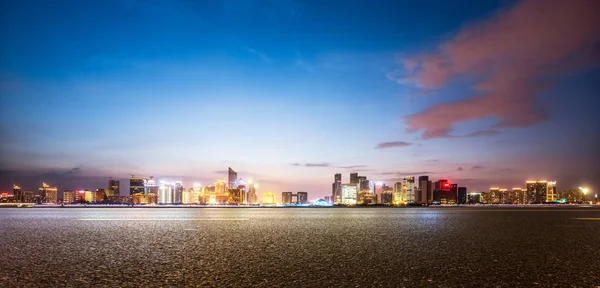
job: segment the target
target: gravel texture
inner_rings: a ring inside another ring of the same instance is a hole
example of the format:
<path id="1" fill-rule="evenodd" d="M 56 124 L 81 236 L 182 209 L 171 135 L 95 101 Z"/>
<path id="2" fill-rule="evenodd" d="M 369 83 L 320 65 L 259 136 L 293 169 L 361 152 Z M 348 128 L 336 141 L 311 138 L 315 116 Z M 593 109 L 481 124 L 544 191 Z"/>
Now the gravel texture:
<path id="1" fill-rule="evenodd" d="M 600 221 L 575 219 L 580 218 L 600 218 L 600 208 L 512 208 L 219 208 L 10 208 L 0 209 L 0 287 L 248 287 L 493 287 L 600 287 Z"/>

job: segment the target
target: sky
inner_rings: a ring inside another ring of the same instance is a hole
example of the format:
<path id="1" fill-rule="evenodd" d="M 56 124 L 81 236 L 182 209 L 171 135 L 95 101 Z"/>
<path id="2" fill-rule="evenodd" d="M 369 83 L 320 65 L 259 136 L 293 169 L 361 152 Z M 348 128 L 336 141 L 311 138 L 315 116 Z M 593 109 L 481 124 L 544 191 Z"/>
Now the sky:
<path id="1" fill-rule="evenodd" d="M 389 185 L 409 175 L 429 175 L 431 180 L 445 179 L 474 191 L 488 191 L 490 187 L 523 187 L 526 180 L 556 180 L 558 191 L 584 186 L 600 191 L 600 98 L 600 1 L 573 0 L 517 1 L 510 0 L 472 1 L 341 1 L 249 0 L 193 1 L 110 0 L 98 1 L 8 1 L 0 3 L 0 191 L 11 191 L 13 183 L 35 192 L 43 181 L 63 189 L 104 188 L 109 177 L 123 180 L 121 194 L 126 194 L 130 174 L 205 186 L 227 177 L 227 167 L 233 167 L 242 179 L 259 182 L 259 192 L 308 191 L 310 200 L 330 195 L 334 173 L 341 173 L 346 183 L 352 171 Z"/>

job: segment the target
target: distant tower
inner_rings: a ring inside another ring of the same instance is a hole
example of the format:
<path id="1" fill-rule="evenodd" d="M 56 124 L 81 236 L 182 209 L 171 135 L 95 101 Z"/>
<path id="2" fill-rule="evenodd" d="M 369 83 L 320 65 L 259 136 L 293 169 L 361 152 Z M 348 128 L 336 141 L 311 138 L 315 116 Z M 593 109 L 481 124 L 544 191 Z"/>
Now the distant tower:
<path id="1" fill-rule="evenodd" d="M 228 167 L 228 184 L 227 188 L 229 189 L 233 189 L 237 187 L 236 183 L 238 178 L 237 173 L 232 168 Z"/>
<path id="2" fill-rule="evenodd" d="M 130 180 L 130 195 L 139 194 L 143 194 L 145 193 L 146 179 L 141 177 L 135 177 L 133 174 Z"/>
<path id="3" fill-rule="evenodd" d="M 342 179 L 342 174 L 338 173 L 337 172 L 334 176 L 334 183 L 332 183 L 332 203 L 337 204 L 341 204 L 342 199 L 341 199 Z"/>

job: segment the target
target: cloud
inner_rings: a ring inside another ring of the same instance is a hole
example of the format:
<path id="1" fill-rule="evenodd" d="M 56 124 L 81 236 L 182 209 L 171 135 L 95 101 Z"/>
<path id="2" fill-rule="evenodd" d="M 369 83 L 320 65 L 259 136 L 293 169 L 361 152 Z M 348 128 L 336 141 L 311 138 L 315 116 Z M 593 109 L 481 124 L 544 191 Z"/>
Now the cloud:
<path id="1" fill-rule="evenodd" d="M 443 88 L 459 76 L 470 77 L 473 81 L 474 96 L 458 101 L 438 104 L 405 118 L 405 122 L 409 132 L 422 131 L 422 139 L 449 137 L 455 124 L 491 117 L 499 121 L 490 128 L 514 128 L 531 126 L 547 118 L 547 114 L 541 109 L 535 97 L 553 86 L 552 78 L 599 63 L 600 53 L 596 45 L 600 39 L 600 17 L 596 17 L 600 9 L 600 1 L 573 1 L 555 0 L 537 1 L 533 0 L 520 2 L 508 10 L 484 21 L 466 27 L 451 39 L 441 44 L 436 53 L 418 55 L 400 60 L 404 70 L 404 77 L 396 80 L 400 83 L 409 83 L 426 90 Z M 474 132 L 469 137 L 496 134 L 492 130 L 485 132 Z"/>
<path id="2" fill-rule="evenodd" d="M 484 167 L 479 165 L 474 165 L 476 166 L 472 166 L 471 170 L 479 170 L 484 169 Z"/>
<path id="3" fill-rule="evenodd" d="M 329 167 L 331 166 L 330 163 L 307 163 L 303 165 L 306 167 Z"/>
<path id="4" fill-rule="evenodd" d="M 301 166 L 301 164 L 299 163 L 292 163 L 291 166 Z"/>
<path id="5" fill-rule="evenodd" d="M 270 62 L 273 60 L 265 54 L 257 51 L 257 50 L 254 49 L 249 47 L 246 47 L 245 50 L 259 57 L 262 61 L 266 62 Z"/>
<path id="6" fill-rule="evenodd" d="M 228 174 L 228 170 L 218 170 L 214 172 L 217 174 Z"/>
<path id="7" fill-rule="evenodd" d="M 410 146 L 411 144 L 411 143 L 403 141 L 394 141 L 392 142 L 385 142 L 377 144 L 378 145 L 374 148 L 377 149 L 383 149 L 397 147 L 403 147 Z"/>
<path id="8" fill-rule="evenodd" d="M 348 169 L 363 168 L 368 166 L 366 165 L 353 165 L 351 166 L 341 166 L 337 168 L 341 168 L 344 169 Z"/>
<path id="9" fill-rule="evenodd" d="M 463 168 L 462 167 L 458 167 L 457 170 L 458 171 L 463 171 Z"/>
<path id="10" fill-rule="evenodd" d="M 403 171 L 399 171 L 401 172 L 381 172 L 376 174 L 381 175 L 390 175 L 403 176 L 416 175 L 420 175 L 435 174 L 435 172 L 427 171 L 409 172 Z"/>
<path id="11" fill-rule="evenodd" d="M 495 135 L 500 133 L 500 131 L 496 130 L 478 130 L 480 131 L 475 131 L 465 135 L 461 136 L 462 137 L 473 137 L 484 136 Z"/>

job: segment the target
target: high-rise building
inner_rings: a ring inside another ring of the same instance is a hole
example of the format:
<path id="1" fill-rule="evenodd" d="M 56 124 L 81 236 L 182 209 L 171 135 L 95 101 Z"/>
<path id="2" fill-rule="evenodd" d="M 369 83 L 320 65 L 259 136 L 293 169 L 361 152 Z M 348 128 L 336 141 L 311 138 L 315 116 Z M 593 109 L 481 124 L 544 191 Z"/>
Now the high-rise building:
<path id="1" fill-rule="evenodd" d="M 350 173 L 350 184 L 359 184 L 359 178 L 358 173 Z"/>
<path id="2" fill-rule="evenodd" d="M 292 197 L 293 193 L 291 192 L 282 192 L 282 199 L 281 204 L 292 204 Z"/>
<path id="3" fill-rule="evenodd" d="M 512 188 L 511 194 L 512 196 L 512 203 L 515 204 L 523 204 L 527 203 L 526 196 L 526 191 L 521 188 Z"/>
<path id="4" fill-rule="evenodd" d="M 174 188 L 172 184 L 173 183 L 162 181 L 161 182 L 159 187 L 158 198 L 158 203 L 161 204 L 171 204 L 173 200 L 173 192 Z"/>
<path id="5" fill-rule="evenodd" d="M 337 172 L 334 176 L 334 183 L 332 183 L 332 203 L 337 204 L 341 204 L 341 198 L 342 178 L 342 174 L 338 173 Z"/>
<path id="6" fill-rule="evenodd" d="M 232 189 L 237 187 L 237 183 L 238 181 L 237 176 L 238 178 L 237 172 L 235 172 L 232 168 L 228 167 L 228 181 L 227 188 Z"/>
<path id="7" fill-rule="evenodd" d="M 308 193 L 306 192 L 297 192 L 297 204 L 308 204 Z"/>
<path id="8" fill-rule="evenodd" d="M 489 195 L 489 199 L 491 202 L 486 203 L 488 204 L 498 204 L 502 203 L 502 194 L 499 187 L 493 187 L 491 188 L 490 189 Z"/>
<path id="9" fill-rule="evenodd" d="M 47 184 L 44 181 L 39 189 L 39 194 L 41 197 L 43 202 L 46 203 L 58 203 L 58 191 L 56 185 L 55 187 L 51 187 Z"/>
<path id="10" fill-rule="evenodd" d="M 441 204 L 445 204 L 456 203 L 456 195 L 452 196 L 452 194 L 450 190 L 450 184 L 447 179 L 442 179 L 435 182 L 434 195 L 434 202 Z"/>
<path id="11" fill-rule="evenodd" d="M 359 191 L 360 191 L 370 190 L 369 183 L 370 185 L 369 181 L 366 176 L 358 176 Z"/>
<path id="12" fill-rule="evenodd" d="M 75 195 L 74 191 L 70 190 L 64 190 L 63 193 L 63 203 L 67 204 L 75 202 Z"/>
<path id="13" fill-rule="evenodd" d="M 429 181 L 429 177 L 427 176 L 421 176 L 418 178 L 419 184 L 419 194 L 416 198 L 416 202 L 419 203 L 432 203 L 433 201 L 433 186 L 431 181 Z"/>
<path id="14" fill-rule="evenodd" d="M 402 182 L 397 182 L 394 184 L 392 200 L 394 205 L 396 205 L 403 204 L 405 200 L 402 187 Z M 383 202 L 383 196 L 382 198 L 382 204 L 386 204 L 384 203 Z"/>
<path id="15" fill-rule="evenodd" d="M 178 182 L 180 181 L 173 183 L 173 190 L 171 203 L 174 204 L 181 204 L 183 201 L 182 197 L 183 195 L 183 187 L 182 182 Z"/>
<path id="16" fill-rule="evenodd" d="M 13 193 L 14 201 L 17 203 L 25 203 L 24 198 L 25 198 L 22 190 L 20 186 L 16 185 L 13 185 Z"/>
<path id="17" fill-rule="evenodd" d="M 405 195 L 405 202 L 408 203 L 414 203 L 415 201 L 416 188 L 415 185 L 414 176 L 407 176 L 409 177 L 403 179 L 402 188 L 402 194 Z"/>
<path id="18" fill-rule="evenodd" d="M 357 184 L 351 183 L 349 184 L 343 184 L 342 187 L 342 204 L 347 205 L 356 205 L 357 203 L 358 189 Z"/>
<path id="19" fill-rule="evenodd" d="M 113 203 L 117 203 L 119 202 L 120 192 L 120 181 L 115 179 L 110 178 L 108 182 L 107 198 L 108 202 Z"/>
<path id="20" fill-rule="evenodd" d="M 546 200 L 544 200 L 548 203 L 553 203 L 558 201 L 559 199 L 558 192 L 557 194 L 556 187 L 556 181 L 548 181 L 547 184 L 547 189 Z"/>
<path id="21" fill-rule="evenodd" d="M 481 203 L 483 202 L 482 198 L 482 194 L 479 192 L 472 192 L 467 194 L 467 203 L 470 204 L 476 204 Z"/>
<path id="22" fill-rule="evenodd" d="M 249 184 L 250 186 L 248 190 L 248 195 L 247 204 L 257 204 L 258 202 L 258 197 L 257 190 L 258 184 L 254 182 L 250 181 Z"/>
<path id="23" fill-rule="evenodd" d="M 153 176 L 149 176 L 151 177 L 146 181 L 145 186 L 145 194 L 153 194 L 157 195 L 158 193 L 159 186 L 156 182 Z"/>
<path id="24" fill-rule="evenodd" d="M 132 176 L 130 179 L 130 195 L 141 193 L 144 194 L 145 192 L 146 180 L 145 178 Z"/>
<path id="25" fill-rule="evenodd" d="M 458 204 L 467 204 L 467 188 L 465 187 L 458 187 L 458 194 L 457 196 L 458 200 Z"/>
<path id="26" fill-rule="evenodd" d="M 547 192 L 548 184 L 546 180 L 538 181 L 534 181 L 528 180 L 530 181 L 526 181 L 527 199 L 527 203 L 532 204 L 540 204 L 546 202 L 547 198 Z"/>
<path id="27" fill-rule="evenodd" d="M 77 190 L 76 193 L 75 197 L 75 201 L 81 203 L 85 202 L 85 191 L 83 190 Z"/>

